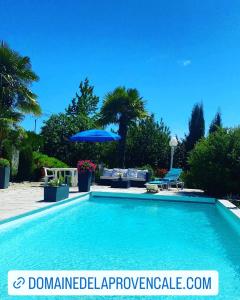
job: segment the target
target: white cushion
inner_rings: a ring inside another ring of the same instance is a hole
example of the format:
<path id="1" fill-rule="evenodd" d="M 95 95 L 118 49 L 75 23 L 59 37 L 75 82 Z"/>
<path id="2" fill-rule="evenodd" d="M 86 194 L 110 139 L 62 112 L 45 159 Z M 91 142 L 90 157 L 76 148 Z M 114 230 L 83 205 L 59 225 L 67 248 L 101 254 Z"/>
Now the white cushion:
<path id="1" fill-rule="evenodd" d="M 112 174 L 113 177 L 119 177 L 119 173 L 122 172 L 119 170 L 122 170 L 118 168 L 114 168 Z"/>
<path id="2" fill-rule="evenodd" d="M 133 179 L 137 178 L 137 174 L 138 170 L 136 169 L 128 169 L 127 176 L 129 178 L 133 178 Z"/>
<path id="3" fill-rule="evenodd" d="M 114 169 L 110 169 L 104 168 L 103 172 L 103 176 L 107 176 L 108 177 L 112 176 L 113 170 Z"/>
<path id="4" fill-rule="evenodd" d="M 137 178 L 141 179 L 145 179 L 146 181 L 146 175 L 148 171 L 149 170 L 138 170 L 137 174 Z"/>
<path id="5" fill-rule="evenodd" d="M 122 173 L 124 178 L 128 177 L 127 176 L 128 169 L 120 169 L 120 173 Z"/>

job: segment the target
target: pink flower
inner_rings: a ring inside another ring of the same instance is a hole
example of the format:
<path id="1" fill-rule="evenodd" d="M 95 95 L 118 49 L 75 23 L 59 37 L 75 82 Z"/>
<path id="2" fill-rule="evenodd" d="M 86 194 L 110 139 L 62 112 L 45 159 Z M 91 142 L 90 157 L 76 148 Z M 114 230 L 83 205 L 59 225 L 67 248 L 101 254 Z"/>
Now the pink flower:
<path id="1" fill-rule="evenodd" d="M 77 166 L 78 172 L 82 173 L 83 172 L 88 171 L 92 172 L 95 171 L 96 167 L 96 165 L 89 160 L 81 160 L 83 161 L 78 161 Z"/>

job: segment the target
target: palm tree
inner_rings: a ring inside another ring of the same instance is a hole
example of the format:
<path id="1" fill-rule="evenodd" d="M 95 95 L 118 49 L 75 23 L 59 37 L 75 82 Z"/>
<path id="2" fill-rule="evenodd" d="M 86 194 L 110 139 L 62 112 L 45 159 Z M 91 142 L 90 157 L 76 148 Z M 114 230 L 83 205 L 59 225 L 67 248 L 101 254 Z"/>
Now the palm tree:
<path id="1" fill-rule="evenodd" d="M 33 82 L 38 81 L 38 77 L 31 69 L 31 65 L 29 57 L 21 56 L 16 52 L 10 49 L 7 45 L 2 42 L 0 48 L 0 100 L 1 108 L 6 109 L 15 110 L 23 114 L 28 113 L 32 113 L 36 115 L 40 115 L 41 111 L 40 107 L 37 101 L 37 96 L 31 91 L 29 87 Z"/>
<path id="2" fill-rule="evenodd" d="M 33 82 L 38 81 L 38 76 L 32 71 L 29 57 L 22 56 L 8 47 L 3 41 L 0 46 L 0 124 L 1 128 L 0 133 L 0 151 L 3 141 L 3 136 L 6 136 L 7 131 L 15 126 L 20 121 L 23 119 L 25 114 L 31 113 L 35 115 L 41 115 L 41 110 L 37 100 L 37 96 L 31 91 L 30 86 Z"/>
<path id="3" fill-rule="evenodd" d="M 119 144 L 119 163 L 120 167 L 124 167 L 125 163 L 125 153 L 127 132 L 130 125 L 140 119 L 146 118 L 147 114 L 145 110 L 145 101 L 141 98 L 137 89 L 127 89 L 124 87 L 117 87 L 115 90 L 107 94 L 104 99 L 103 105 L 100 112 L 100 124 L 104 126 L 111 124 L 117 124 L 119 127 L 118 132 L 121 137 Z"/>

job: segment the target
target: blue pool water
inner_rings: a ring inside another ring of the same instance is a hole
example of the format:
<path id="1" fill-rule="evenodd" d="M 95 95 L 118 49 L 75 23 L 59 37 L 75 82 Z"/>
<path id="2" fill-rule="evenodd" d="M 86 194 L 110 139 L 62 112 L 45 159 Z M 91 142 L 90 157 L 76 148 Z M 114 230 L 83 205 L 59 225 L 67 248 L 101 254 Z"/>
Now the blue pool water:
<path id="1" fill-rule="evenodd" d="M 46 270 L 78 270 L 85 269 L 114 270 L 118 269 L 135 270 L 169 270 L 173 269 L 188 270 L 206 269 L 219 271 L 220 283 L 220 293 L 218 297 L 178 297 L 181 299 L 200 299 L 235 300 L 240 299 L 240 233 L 237 221 L 218 205 L 209 204 L 174 202 L 98 197 L 92 197 L 88 200 L 77 202 L 63 209 L 59 208 L 45 213 L 41 216 L 8 227 L 0 225 L 0 299 L 15 299 L 19 297 L 7 296 L 7 272 L 14 269 L 31 270 L 41 269 Z M 77 299 L 152 299 L 151 297 L 77 297 Z M 21 299 L 75 299 L 71 297 L 22 297 Z M 153 299 L 168 299 L 177 297 L 154 297 Z"/>

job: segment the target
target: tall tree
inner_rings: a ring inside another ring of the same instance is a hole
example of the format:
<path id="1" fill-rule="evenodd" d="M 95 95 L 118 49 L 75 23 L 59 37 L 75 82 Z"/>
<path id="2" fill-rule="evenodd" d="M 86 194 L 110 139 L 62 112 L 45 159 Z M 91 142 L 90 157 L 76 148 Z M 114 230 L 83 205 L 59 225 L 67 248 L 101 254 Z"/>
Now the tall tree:
<path id="1" fill-rule="evenodd" d="M 153 114 L 143 120 L 134 125 L 130 126 L 127 138 L 126 163 L 127 167 L 134 167 L 138 166 L 140 167 L 148 164 L 154 167 L 159 167 L 164 168 L 168 167 L 169 150 L 170 130 L 164 123 L 161 119 L 159 123 L 155 119 Z"/>
<path id="2" fill-rule="evenodd" d="M 23 117 L 23 114 L 28 113 L 33 113 L 37 115 L 41 113 L 40 107 L 37 101 L 37 95 L 33 93 L 30 89 L 31 84 L 39 79 L 37 75 L 32 71 L 31 66 L 30 57 L 22 56 L 2 42 L 0 48 L 0 110 L 9 110 L 19 114 L 18 117 Z"/>
<path id="3" fill-rule="evenodd" d="M 80 93 L 79 95 L 77 92 L 71 103 L 66 110 L 66 113 L 70 115 L 76 116 L 77 115 L 84 115 L 89 117 L 93 116 L 96 112 L 99 101 L 99 97 L 94 94 L 94 86 L 89 85 L 89 80 L 86 78 L 85 80 L 80 82 L 80 87 L 79 85 Z"/>
<path id="4" fill-rule="evenodd" d="M 112 92 L 108 93 L 105 97 L 100 113 L 100 124 L 102 125 L 117 124 L 119 127 L 118 132 L 121 137 L 119 144 L 119 166 L 124 168 L 125 162 L 126 139 L 129 126 L 138 120 L 145 118 L 147 114 L 145 110 L 145 104 L 137 89 L 127 89 L 124 87 L 118 87 Z"/>
<path id="5" fill-rule="evenodd" d="M 92 128 L 96 126 L 95 122 L 97 113 L 97 107 L 99 99 L 94 93 L 94 87 L 89 85 L 88 79 L 85 79 L 85 81 L 80 83 L 80 93 L 76 93 L 75 97 L 64 113 L 57 114 L 53 115 L 45 122 L 41 132 L 44 142 L 44 152 L 50 156 L 54 156 L 72 166 L 76 165 L 77 160 L 81 159 L 94 158 L 96 153 L 97 145 L 86 143 L 73 143 L 69 142 L 68 138 L 75 133 Z"/>
<path id="6" fill-rule="evenodd" d="M 184 168 L 186 167 L 186 163 L 187 155 L 185 147 L 185 140 L 179 139 L 177 136 L 178 144 L 175 150 L 174 155 L 174 166 L 178 167 L 179 168 Z"/>
<path id="7" fill-rule="evenodd" d="M 215 116 L 210 125 L 209 130 L 209 134 L 213 133 L 219 129 L 217 128 L 222 128 L 222 120 L 221 113 L 218 111 Z"/>
<path id="8" fill-rule="evenodd" d="M 17 123 L 23 119 L 25 114 L 32 113 L 36 115 L 41 115 L 41 110 L 37 100 L 37 96 L 31 91 L 30 86 L 32 83 L 38 80 L 38 76 L 32 71 L 31 66 L 30 57 L 22 56 L 15 51 L 9 48 L 3 41 L 0 46 L 0 152 L 4 142 L 10 130 L 14 130 L 17 125 Z"/>
<path id="9" fill-rule="evenodd" d="M 202 103 L 198 103 L 194 105 L 189 122 L 189 133 L 186 138 L 185 145 L 186 151 L 188 152 L 192 150 L 197 142 L 203 137 L 204 137 L 205 131 L 205 123 L 204 116 L 203 105 Z"/>
<path id="10" fill-rule="evenodd" d="M 95 151 L 95 144 L 85 143 L 76 143 L 70 142 L 68 138 L 74 134 L 80 131 L 86 130 L 93 127 L 92 122 L 81 116 L 69 116 L 64 113 L 60 113 L 58 114 L 52 115 L 49 119 L 45 121 L 41 131 L 44 143 L 43 147 L 44 153 L 50 156 L 53 156 L 63 161 L 71 166 L 76 166 L 76 162 L 81 159 L 93 159 L 94 155 L 91 154 Z"/>

